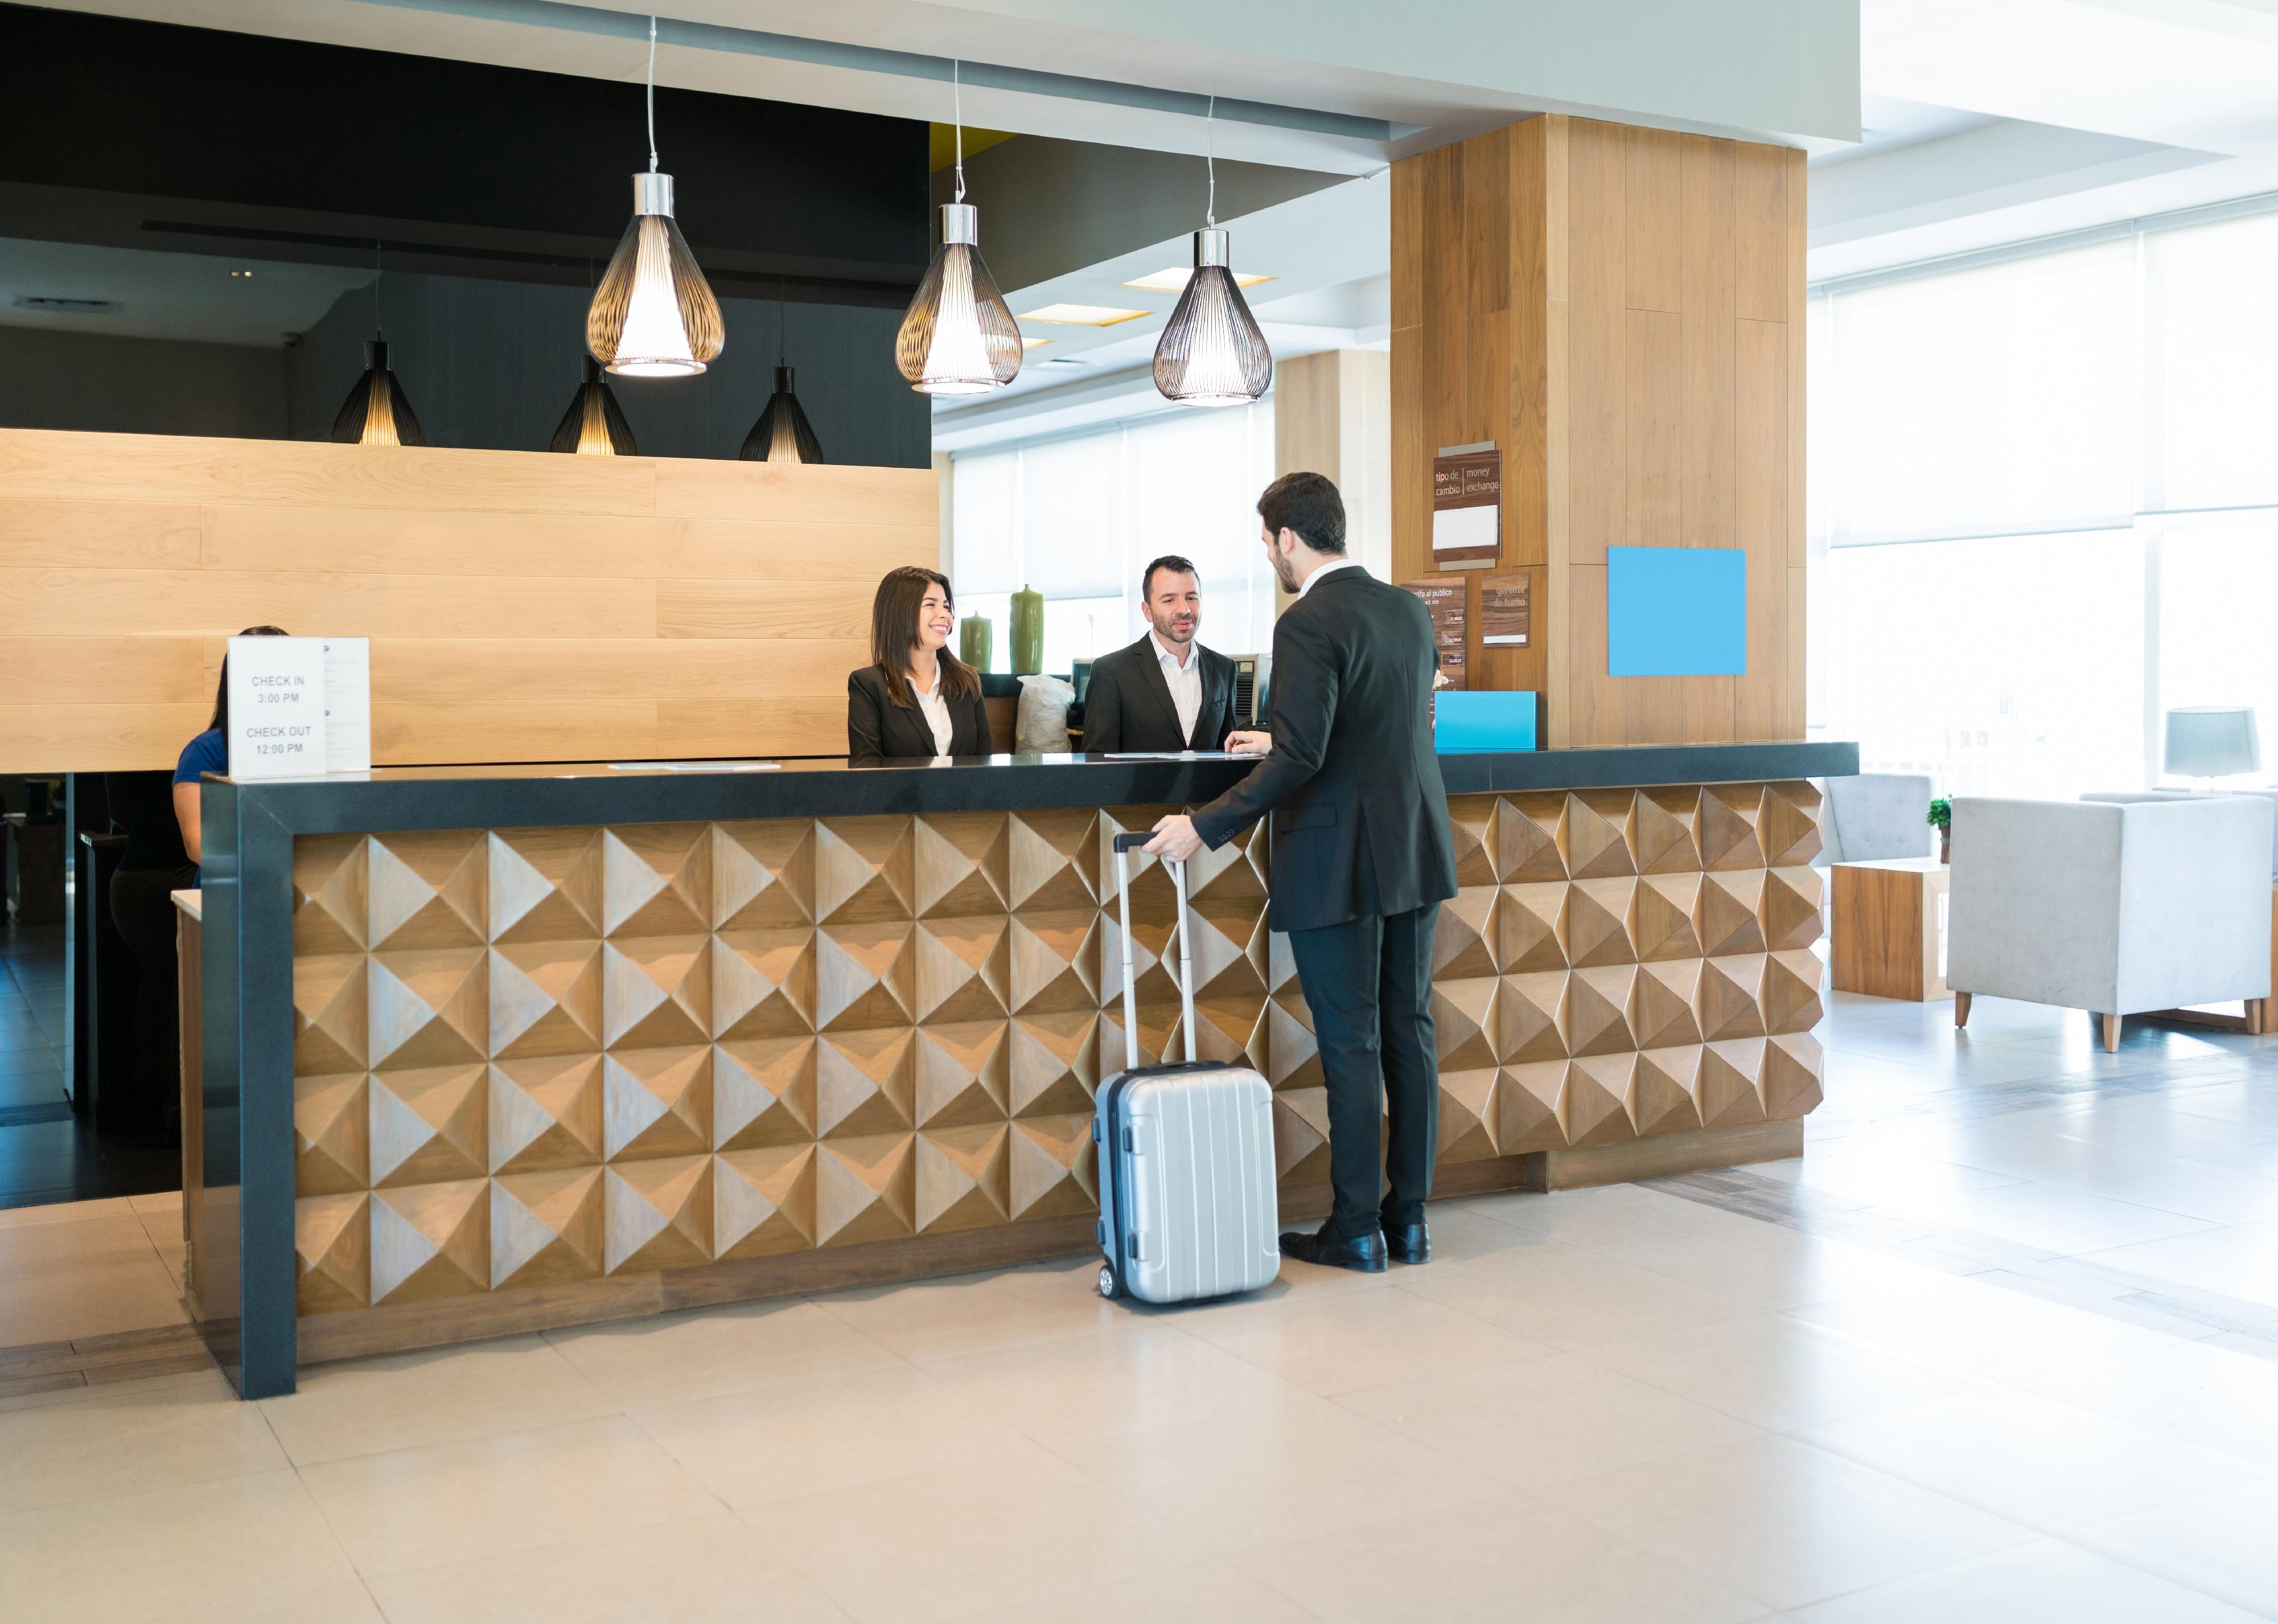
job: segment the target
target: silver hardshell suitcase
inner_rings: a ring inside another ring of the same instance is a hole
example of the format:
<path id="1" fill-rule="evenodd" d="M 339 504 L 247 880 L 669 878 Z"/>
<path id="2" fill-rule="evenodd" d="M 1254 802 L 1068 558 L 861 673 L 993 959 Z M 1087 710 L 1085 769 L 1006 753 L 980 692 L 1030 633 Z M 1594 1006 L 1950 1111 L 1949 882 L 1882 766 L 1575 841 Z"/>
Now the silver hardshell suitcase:
<path id="1" fill-rule="evenodd" d="M 1115 836 L 1127 1067 L 1097 1090 L 1093 1135 L 1098 1149 L 1099 1237 L 1105 1256 L 1097 1283 L 1101 1295 L 1164 1303 L 1208 1298 L 1254 1290 L 1279 1277 L 1278 1216 L 1270 1087 L 1260 1073 L 1244 1065 L 1198 1061 L 1183 863 L 1168 863 L 1177 896 L 1180 982 L 1187 1062 L 1139 1067 L 1127 852 L 1153 838 L 1142 831 Z"/>

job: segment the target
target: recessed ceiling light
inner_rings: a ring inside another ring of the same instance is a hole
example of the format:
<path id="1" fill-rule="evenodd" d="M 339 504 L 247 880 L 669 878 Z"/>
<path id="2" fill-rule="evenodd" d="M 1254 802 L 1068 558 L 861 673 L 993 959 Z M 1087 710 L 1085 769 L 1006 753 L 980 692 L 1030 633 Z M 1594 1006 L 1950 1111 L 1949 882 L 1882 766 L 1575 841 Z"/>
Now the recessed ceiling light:
<path id="1" fill-rule="evenodd" d="M 1062 325 L 1078 325 L 1105 327 L 1151 315 L 1150 310 L 1095 306 L 1070 303 L 1056 303 L 1020 314 L 1017 319 Z"/>
<path id="2" fill-rule="evenodd" d="M 1024 335 L 1022 340 L 1024 351 L 1050 344 L 1052 341 L 1048 339 L 1028 337 Z"/>
<path id="3" fill-rule="evenodd" d="M 1120 285 L 1127 287 L 1172 293 L 1182 292 L 1192 274 L 1190 267 L 1172 267 Z M 1235 274 L 1233 279 L 1238 287 L 1245 289 L 1274 280 L 1272 276 L 1257 274 Z"/>
<path id="4" fill-rule="evenodd" d="M 234 279 L 250 279 L 254 273 L 250 269 L 245 270 L 231 270 L 228 274 Z"/>

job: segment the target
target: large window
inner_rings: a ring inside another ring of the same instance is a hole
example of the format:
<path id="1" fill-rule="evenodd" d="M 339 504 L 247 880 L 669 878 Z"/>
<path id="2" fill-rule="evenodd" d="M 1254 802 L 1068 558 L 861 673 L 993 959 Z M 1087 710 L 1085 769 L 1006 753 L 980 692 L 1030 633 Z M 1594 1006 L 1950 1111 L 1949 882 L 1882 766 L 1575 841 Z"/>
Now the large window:
<path id="1" fill-rule="evenodd" d="M 1866 770 L 1930 771 L 1945 792 L 2060 797 L 2156 781 L 2163 711 L 2186 704 L 2253 703 L 2267 733 L 2278 724 L 2278 663 L 2267 623 L 2278 588 L 2278 333 L 2266 287 L 2278 255 L 2278 213 L 2161 229 L 1923 276 L 1816 289 L 1809 317 L 1812 725 L 1823 736 L 1858 739 Z"/>
<path id="2" fill-rule="evenodd" d="M 1031 586 L 1046 599 L 1044 669 L 1066 673 L 1074 659 L 1091 657 L 1132 641 L 1145 629 L 1139 614 L 1139 571 L 1165 553 L 1188 556 L 1199 570 L 1204 600 L 1202 641 L 1225 653 L 1270 649 L 1273 611 L 1273 581 L 1260 546 L 1254 503 L 1273 474 L 1271 401 L 1245 408 L 1166 415 L 1034 445 L 958 455 L 952 469 L 952 572 L 960 617 L 982 613 L 994 622 L 992 668 L 1008 670 L 1010 594 Z"/>

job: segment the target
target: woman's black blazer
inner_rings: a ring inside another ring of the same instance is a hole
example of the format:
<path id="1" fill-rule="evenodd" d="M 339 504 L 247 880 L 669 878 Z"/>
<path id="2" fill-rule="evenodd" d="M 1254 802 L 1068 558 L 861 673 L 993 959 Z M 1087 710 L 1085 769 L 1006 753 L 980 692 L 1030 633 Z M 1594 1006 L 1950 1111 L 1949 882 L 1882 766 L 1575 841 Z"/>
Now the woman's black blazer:
<path id="1" fill-rule="evenodd" d="M 929 758 L 936 755 L 933 734 L 921 708 L 896 706 L 889 697 L 884 674 L 874 664 L 851 671 L 848 680 L 848 751 L 850 760 L 913 757 Z M 947 697 L 952 731 L 949 755 L 959 756 L 989 755 L 992 752 L 991 733 L 983 700 L 977 692 L 968 699 Z"/>

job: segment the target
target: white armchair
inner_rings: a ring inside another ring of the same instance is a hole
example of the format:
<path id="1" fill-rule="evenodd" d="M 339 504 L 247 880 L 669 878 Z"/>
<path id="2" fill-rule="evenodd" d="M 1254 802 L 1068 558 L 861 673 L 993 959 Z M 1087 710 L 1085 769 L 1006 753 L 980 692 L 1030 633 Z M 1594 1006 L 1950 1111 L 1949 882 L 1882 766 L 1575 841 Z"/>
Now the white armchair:
<path id="1" fill-rule="evenodd" d="M 1935 849 L 1935 831 L 1926 820 L 1933 786 L 1928 775 L 1860 774 L 1826 778 L 1822 854 L 1813 861 L 1823 867 L 1834 863 L 1930 856 Z"/>
<path id="2" fill-rule="evenodd" d="M 1947 981 L 1956 992 L 1955 1023 L 1966 1024 L 1973 993 L 2088 1009 L 2102 1016 L 2105 1047 L 2116 1050 L 2122 1015 L 2230 1000 L 2248 1000 L 2251 1022 L 2271 991 L 2271 878 L 2274 803 L 2257 796 L 2122 802 L 2060 802 L 1962 797 L 1953 801 Z"/>
<path id="3" fill-rule="evenodd" d="M 2247 788 L 2236 790 L 2206 791 L 2171 789 L 2116 792 L 2094 792 L 2083 794 L 2081 798 L 2083 801 L 2128 803 L 2152 801 L 2215 798 L 2225 795 L 2242 795 L 2267 801 L 2274 804 L 2274 812 L 2278 814 L 2278 788 Z M 2274 884 L 2278 884 L 2278 834 L 2274 834 L 2271 866 Z M 2278 830 L 2278 816 L 2274 816 L 2274 828 Z"/>

